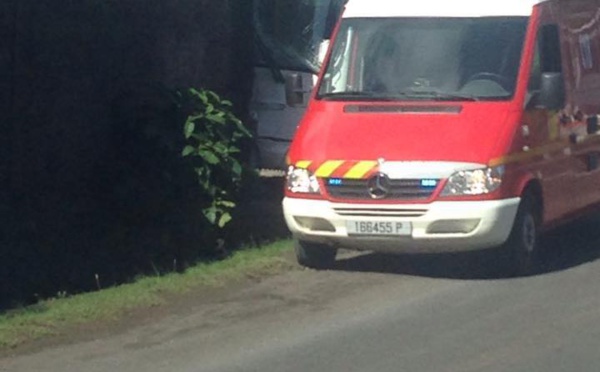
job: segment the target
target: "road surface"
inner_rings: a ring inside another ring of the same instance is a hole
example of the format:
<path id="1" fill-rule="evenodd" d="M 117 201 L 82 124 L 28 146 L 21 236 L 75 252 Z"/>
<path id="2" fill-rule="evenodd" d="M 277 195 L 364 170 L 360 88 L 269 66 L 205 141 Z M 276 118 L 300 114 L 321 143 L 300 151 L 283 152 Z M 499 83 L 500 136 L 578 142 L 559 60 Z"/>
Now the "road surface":
<path id="1" fill-rule="evenodd" d="M 503 278 L 495 272 L 489 255 L 434 257 L 418 257 L 346 254 L 331 271 L 296 270 L 244 286 L 239 286 L 183 309 L 172 310 L 154 322 L 75 344 L 57 345 L 31 353 L 0 358 L 0 371 L 95 372 L 105 371 L 138 372 L 213 372 L 324 371 L 328 372 L 371 371 L 466 372 L 470 371 L 509 372 L 600 371 L 600 217 L 567 227 L 546 237 L 548 252 L 538 275 L 514 279 Z"/>

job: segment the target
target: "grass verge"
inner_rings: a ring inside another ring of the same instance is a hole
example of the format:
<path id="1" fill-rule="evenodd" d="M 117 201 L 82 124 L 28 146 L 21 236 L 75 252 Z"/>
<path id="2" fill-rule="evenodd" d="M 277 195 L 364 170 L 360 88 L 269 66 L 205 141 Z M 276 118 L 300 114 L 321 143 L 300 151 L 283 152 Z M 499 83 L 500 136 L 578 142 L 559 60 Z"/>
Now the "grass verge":
<path id="1" fill-rule="evenodd" d="M 260 277 L 276 274 L 291 266 L 283 257 L 282 253 L 291 249 L 290 241 L 284 240 L 259 248 L 238 251 L 228 258 L 219 262 L 202 263 L 190 268 L 184 273 L 142 278 L 133 283 L 111 288 L 96 292 L 82 294 L 64 298 L 57 298 L 44 301 L 32 306 L 0 314 L 0 349 L 8 349 L 44 337 L 59 334 L 70 327 L 92 322 L 117 319 L 126 312 L 133 309 L 160 305 L 165 303 L 168 295 L 183 294 L 201 286 L 217 287 L 245 277 Z"/>

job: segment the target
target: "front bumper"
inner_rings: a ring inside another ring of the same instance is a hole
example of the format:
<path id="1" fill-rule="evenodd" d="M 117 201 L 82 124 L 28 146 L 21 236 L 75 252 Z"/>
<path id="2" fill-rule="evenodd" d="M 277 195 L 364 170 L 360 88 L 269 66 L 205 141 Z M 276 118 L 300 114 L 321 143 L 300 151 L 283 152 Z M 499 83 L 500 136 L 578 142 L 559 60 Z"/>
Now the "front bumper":
<path id="1" fill-rule="evenodd" d="M 396 253 L 437 253 L 479 250 L 499 246 L 507 240 L 517 213 L 520 198 L 490 201 L 442 202 L 427 204 L 352 204 L 332 203 L 328 201 L 300 199 L 286 197 L 283 201 L 283 207 L 286 223 L 295 238 L 320 243 L 324 243 L 343 248 Z M 357 221 L 388 222 L 410 224 L 411 228 L 410 233 L 400 236 L 381 236 L 349 235 L 347 227 L 347 221 Z"/>

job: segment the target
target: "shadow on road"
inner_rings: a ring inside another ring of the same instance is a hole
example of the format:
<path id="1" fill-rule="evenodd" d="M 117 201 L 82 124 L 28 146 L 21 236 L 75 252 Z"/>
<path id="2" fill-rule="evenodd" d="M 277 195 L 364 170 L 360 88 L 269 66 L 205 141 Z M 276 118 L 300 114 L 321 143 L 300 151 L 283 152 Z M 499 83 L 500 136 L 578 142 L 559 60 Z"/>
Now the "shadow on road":
<path id="1" fill-rule="evenodd" d="M 365 272 L 372 272 L 455 279 L 499 279 L 507 277 L 506 262 L 502 261 L 498 249 L 478 252 L 455 254 L 421 255 L 399 255 L 367 254 L 355 257 L 338 259 L 333 270 Z M 600 256 L 600 213 L 593 216 L 567 225 L 548 233 L 542 237 L 543 254 L 538 265 L 534 271 L 533 275 L 540 275 L 564 270 L 598 260 Z"/>

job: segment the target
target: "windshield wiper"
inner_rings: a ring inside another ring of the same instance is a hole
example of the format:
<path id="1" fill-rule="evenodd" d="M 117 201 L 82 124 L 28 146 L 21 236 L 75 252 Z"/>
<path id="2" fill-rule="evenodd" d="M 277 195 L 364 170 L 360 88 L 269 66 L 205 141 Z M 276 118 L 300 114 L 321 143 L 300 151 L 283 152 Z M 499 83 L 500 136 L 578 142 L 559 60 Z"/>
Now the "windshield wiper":
<path id="1" fill-rule="evenodd" d="M 414 98 L 427 99 L 455 101 L 461 100 L 466 101 L 479 101 L 480 99 L 476 96 L 465 94 L 450 92 L 445 92 L 434 90 L 413 90 L 409 92 L 403 92 L 407 97 Z"/>

